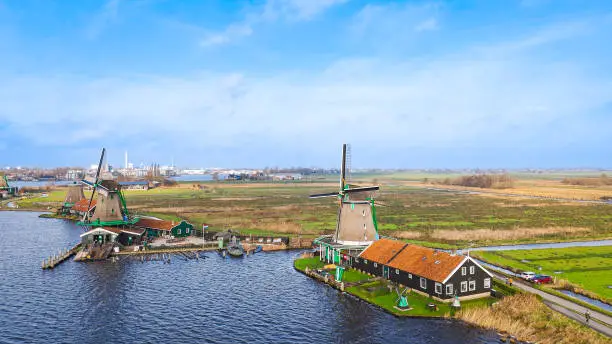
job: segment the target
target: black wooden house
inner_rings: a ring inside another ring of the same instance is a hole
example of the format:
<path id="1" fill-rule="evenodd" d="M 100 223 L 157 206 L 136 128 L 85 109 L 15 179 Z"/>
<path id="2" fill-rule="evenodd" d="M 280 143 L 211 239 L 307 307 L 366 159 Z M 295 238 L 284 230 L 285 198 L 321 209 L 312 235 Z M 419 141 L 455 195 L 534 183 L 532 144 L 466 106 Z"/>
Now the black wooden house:
<path id="1" fill-rule="evenodd" d="M 352 267 L 367 273 L 384 278 L 410 288 L 416 292 L 431 296 L 442 301 L 451 301 L 456 295 L 461 300 L 473 299 L 490 295 L 492 276 L 489 272 L 469 256 L 458 255 L 389 239 L 379 239 L 368 246 L 359 256 L 352 259 Z"/>

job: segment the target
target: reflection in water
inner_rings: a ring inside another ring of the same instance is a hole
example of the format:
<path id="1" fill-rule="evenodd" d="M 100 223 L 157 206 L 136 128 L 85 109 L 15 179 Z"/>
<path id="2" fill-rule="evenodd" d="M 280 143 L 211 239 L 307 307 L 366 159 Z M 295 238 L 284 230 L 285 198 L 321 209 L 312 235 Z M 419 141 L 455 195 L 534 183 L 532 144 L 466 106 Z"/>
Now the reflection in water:
<path id="1" fill-rule="evenodd" d="M 40 263 L 43 258 L 77 240 L 81 229 L 71 223 L 60 220 L 39 219 L 37 213 L 19 212 L 0 212 L 0 276 L 0 288 L 3 298 L 0 304 L 0 317 L 0 341 L 15 342 L 122 342 L 154 343 L 161 342 L 184 343 L 329 343 L 497 343 L 494 333 L 471 327 L 459 322 L 444 320 L 397 318 L 351 296 L 337 291 L 297 273 L 290 262 L 297 252 L 262 253 L 242 259 L 225 259 L 210 251 L 206 259 L 188 261 L 173 255 L 170 265 L 159 262 L 141 262 L 137 258 L 123 257 L 116 262 L 77 263 L 69 261 L 50 271 L 40 270 Z"/>

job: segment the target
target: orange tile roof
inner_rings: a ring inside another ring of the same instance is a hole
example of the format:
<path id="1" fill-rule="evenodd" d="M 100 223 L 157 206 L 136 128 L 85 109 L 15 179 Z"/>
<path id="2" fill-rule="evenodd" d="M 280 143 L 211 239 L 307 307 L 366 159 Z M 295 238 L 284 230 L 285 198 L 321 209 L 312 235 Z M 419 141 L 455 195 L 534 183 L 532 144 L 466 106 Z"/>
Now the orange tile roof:
<path id="1" fill-rule="evenodd" d="M 374 242 L 369 246 L 359 255 L 361 258 L 377 262 L 383 264 L 387 264 L 398 252 L 408 244 L 395 240 L 382 238 Z"/>
<path id="2" fill-rule="evenodd" d="M 139 227 L 156 229 L 161 230 L 170 230 L 176 226 L 180 224 L 180 222 L 175 222 L 171 221 L 161 220 L 145 218 L 140 218 L 135 224 L 135 226 Z"/>
<path id="3" fill-rule="evenodd" d="M 399 269 L 434 281 L 441 282 L 456 268 L 461 264 L 466 257 L 459 255 L 451 255 L 445 252 L 412 244 L 406 244 L 400 241 L 383 238 L 374 242 L 361 253 L 359 257 L 375 262 L 386 265 L 392 268 Z"/>
<path id="4" fill-rule="evenodd" d="M 84 199 L 80 200 L 75 203 L 74 204 L 72 209 L 73 209 L 79 212 L 83 212 L 87 211 L 87 208 L 89 204 L 89 199 Z M 96 206 L 97 202 L 98 201 L 94 199 L 91 203 L 91 205 L 90 209 L 91 209 Z"/>
<path id="5" fill-rule="evenodd" d="M 451 255 L 445 252 L 433 249 L 410 244 L 391 261 L 388 265 L 393 268 L 399 269 L 438 282 L 442 282 L 467 258 L 460 255 Z"/>

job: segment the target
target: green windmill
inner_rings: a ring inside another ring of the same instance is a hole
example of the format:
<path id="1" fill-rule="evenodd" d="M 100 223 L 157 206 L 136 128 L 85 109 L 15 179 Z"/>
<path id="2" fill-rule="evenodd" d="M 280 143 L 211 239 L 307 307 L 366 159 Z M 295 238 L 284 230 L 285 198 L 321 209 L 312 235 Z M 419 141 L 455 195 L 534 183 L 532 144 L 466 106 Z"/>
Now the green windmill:
<path id="1" fill-rule="evenodd" d="M 94 212 L 90 216 L 90 212 L 86 212 L 79 224 L 85 227 L 98 226 L 112 226 L 131 225 L 137 222 L 137 218 L 130 218 L 127 206 L 120 186 L 115 180 L 101 178 L 101 173 L 105 160 L 105 149 L 103 148 L 95 177 L 93 182 L 86 179 L 82 179 L 82 183 L 91 187 L 92 191 L 87 209 L 91 209 L 92 204 L 95 194 L 98 193 L 97 201 Z"/>
<path id="2" fill-rule="evenodd" d="M 396 285 L 395 290 L 398 296 L 396 300 L 396 306 L 394 306 L 400 310 L 409 310 L 410 308 L 408 301 L 407 295 L 408 293 L 408 288 L 405 288 L 401 293 L 399 289 Z"/>

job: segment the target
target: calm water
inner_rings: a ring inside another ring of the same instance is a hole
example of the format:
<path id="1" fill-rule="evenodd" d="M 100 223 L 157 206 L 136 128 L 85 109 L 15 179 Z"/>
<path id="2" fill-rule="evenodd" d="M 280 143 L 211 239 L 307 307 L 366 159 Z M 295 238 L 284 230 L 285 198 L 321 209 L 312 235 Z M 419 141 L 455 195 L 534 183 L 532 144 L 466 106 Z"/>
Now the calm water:
<path id="1" fill-rule="evenodd" d="M 297 252 L 264 253 L 242 259 L 224 259 L 211 251 L 203 261 L 184 260 L 174 255 L 170 265 L 159 262 L 140 262 L 127 257 L 118 262 L 78 263 L 68 261 L 52 271 L 41 271 L 40 261 L 54 251 L 77 241 L 80 229 L 69 222 L 38 218 L 38 213 L 20 212 L 0 212 L 0 343 L 103 343 L 107 342 L 136 343 L 331 343 L 497 343 L 499 339 L 492 333 L 449 320 L 399 319 L 297 273 L 292 269 L 292 258 Z"/>

